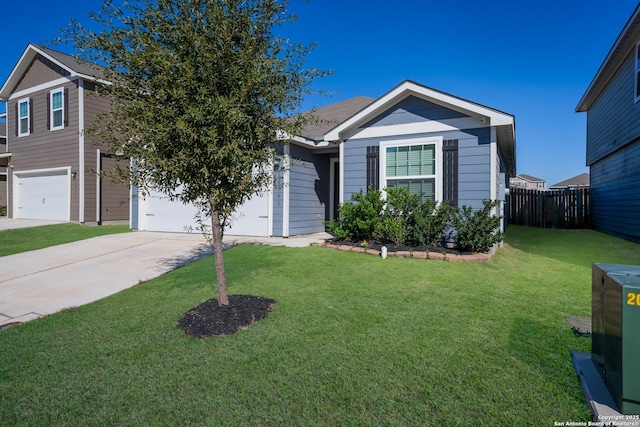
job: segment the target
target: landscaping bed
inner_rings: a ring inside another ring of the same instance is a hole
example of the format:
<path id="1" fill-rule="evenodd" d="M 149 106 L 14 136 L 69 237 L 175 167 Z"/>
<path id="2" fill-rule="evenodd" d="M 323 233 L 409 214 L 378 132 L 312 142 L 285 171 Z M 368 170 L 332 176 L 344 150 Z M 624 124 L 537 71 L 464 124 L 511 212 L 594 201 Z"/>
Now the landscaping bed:
<path id="1" fill-rule="evenodd" d="M 485 252 L 461 252 L 452 248 L 447 248 L 442 246 L 424 245 L 415 246 L 405 245 L 386 244 L 375 241 L 354 242 L 347 239 L 332 239 L 319 246 L 349 252 L 364 253 L 375 256 L 381 256 L 382 247 L 387 247 L 387 257 L 398 257 L 455 261 L 487 261 L 491 259 L 493 250 Z"/>
<path id="2" fill-rule="evenodd" d="M 271 299 L 248 295 L 229 295 L 229 306 L 220 306 L 216 298 L 211 299 L 190 310 L 181 317 L 177 324 L 180 329 L 189 335 L 199 338 L 219 337 L 233 334 L 249 327 L 267 316 L 275 306 L 276 301 Z"/>

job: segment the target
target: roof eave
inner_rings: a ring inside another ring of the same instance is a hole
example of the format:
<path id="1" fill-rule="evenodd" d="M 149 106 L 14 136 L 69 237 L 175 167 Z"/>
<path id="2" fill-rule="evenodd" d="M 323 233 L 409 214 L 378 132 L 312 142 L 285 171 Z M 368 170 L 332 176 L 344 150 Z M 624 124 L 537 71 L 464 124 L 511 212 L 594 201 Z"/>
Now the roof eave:
<path id="1" fill-rule="evenodd" d="M 576 112 L 586 112 L 619 68 L 631 49 L 635 47 L 636 40 L 640 34 L 640 5 L 639 3 L 634 12 L 624 27 L 590 83 L 575 109 Z"/>
<path id="2" fill-rule="evenodd" d="M 439 103 L 448 105 L 465 112 L 480 117 L 486 117 L 492 126 L 514 125 L 514 116 L 461 98 L 456 97 L 416 83 L 412 81 L 408 80 L 403 82 L 359 112 L 327 132 L 323 138 L 328 141 L 339 141 L 347 131 L 358 125 L 371 119 L 377 114 L 386 108 L 409 95 L 414 94 L 430 99 Z"/>
<path id="3" fill-rule="evenodd" d="M 17 85 L 19 80 L 27 70 L 29 65 L 33 60 L 38 53 L 70 73 L 70 79 L 74 79 L 78 78 L 86 80 L 94 81 L 108 84 L 108 82 L 93 76 L 81 73 L 78 72 L 58 60 L 33 44 L 28 44 L 28 45 L 0 90 L 0 100 L 6 102 L 11 95 L 11 90 Z"/>

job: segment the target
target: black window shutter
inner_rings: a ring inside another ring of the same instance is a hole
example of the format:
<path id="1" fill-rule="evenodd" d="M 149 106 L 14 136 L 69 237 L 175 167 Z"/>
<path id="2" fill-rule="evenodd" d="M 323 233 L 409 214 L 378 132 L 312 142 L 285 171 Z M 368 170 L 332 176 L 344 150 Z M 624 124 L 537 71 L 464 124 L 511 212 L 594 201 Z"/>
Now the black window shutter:
<path id="1" fill-rule="evenodd" d="M 63 96 L 64 98 L 64 125 L 66 128 L 69 124 L 69 110 L 68 105 L 69 107 L 68 96 L 68 88 L 64 88 Z"/>
<path id="2" fill-rule="evenodd" d="M 33 112 L 33 100 L 31 99 L 29 99 L 29 132 L 32 133 L 33 133 L 33 125 L 34 121 Z"/>
<path id="3" fill-rule="evenodd" d="M 366 161 L 367 165 L 366 169 L 366 173 L 367 191 L 370 189 L 379 190 L 379 146 L 369 146 L 367 148 Z"/>
<path id="4" fill-rule="evenodd" d="M 15 129 L 15 136 L 17 137 L 19 134 L 19 103 L 16 103 L 15 106 L 15 116 L 16 120 Z"/>
<path id="5" fill-rule="evenodd" d="M 51 94 L 47 94 L 46 99 L 47 121 L 46 126 L 48 130 L 50 129 L 51 117 Z"/>
<path id="6" fill-rule="evenodd" d="M 453 206 L 458 206 L 458 140 L 443 140 L 443 200 L 448 202 Z"/>

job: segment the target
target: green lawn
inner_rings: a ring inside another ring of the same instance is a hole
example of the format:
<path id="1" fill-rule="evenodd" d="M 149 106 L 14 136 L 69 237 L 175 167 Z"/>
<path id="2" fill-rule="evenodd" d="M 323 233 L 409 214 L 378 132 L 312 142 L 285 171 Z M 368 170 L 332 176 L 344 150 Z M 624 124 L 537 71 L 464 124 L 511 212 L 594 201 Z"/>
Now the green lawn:
<path id="1" fill-rule="evenodd" d="M 70 223 L 59 224 L 26 228 L 0 231 L 0 257 L 4 256 L 38 249 L 90 238 L 103 235 L 130 232 L 129 225 L 114 225 L 88 226 Z"/>
<path id="2" fill-rule="evenodd" d="M 249 425 L 264 426 L 315 425 L 375 426 L 440 425 L 553 425 L 554 421 L 589 421 L 591 416 L 572 366 L 569 350 L 590 351 L 590 340 L 574 336 L 564 316 L 590 316 L 591 262 L 640 264 L 640 246 L 592 231 L 542 230 L 511 226 L 504 245 L 488 263 L 464 263 L 375 257 L 318 248 L 295 249 L 245 245 L 226 251 L 226 263 L 231 293 L 260 295 L 278 300 L 275 310 L 260 323 L 230 337 L 200 340 L 186 336 L 174 324 L 184 312 L 214 295 L 213 264 L 209 257 L 96 303 L 0 331 L 0 419 L 6 425 Z"/>

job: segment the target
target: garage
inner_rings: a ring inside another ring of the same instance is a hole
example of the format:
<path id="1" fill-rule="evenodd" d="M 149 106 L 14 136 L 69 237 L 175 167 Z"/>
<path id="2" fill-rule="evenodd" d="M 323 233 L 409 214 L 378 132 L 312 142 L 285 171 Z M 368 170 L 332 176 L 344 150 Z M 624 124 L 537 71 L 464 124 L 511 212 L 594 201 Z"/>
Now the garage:
<path id="1" fill-rule="evenodd" d="M 198 210 L 192 204 L 184 204 L 176 200 L 172 201 L 166 196 L 158 192 L 152 191 L 144 199 L 140 196 L 139 205 L 139 216 L 138 229 L 149 231 L 180 232 L 198 232 L 199 228 L 197 222 L 194 218 Z M 224 233 L 231 235 L 256 236 L 269 236 L 269 200 L 268 193 L 256 195 L 237 210 Z M 210 220 L 206 218 L 206 224 L 210 226 Z"/>
<path id="2" fill-rule="evenodd" d="M 14 217 L 24 219 L 34 219 L 66 221 L 70 221 L 70 168 L 64 168 L 55 170 L 14 172 Z"/>

